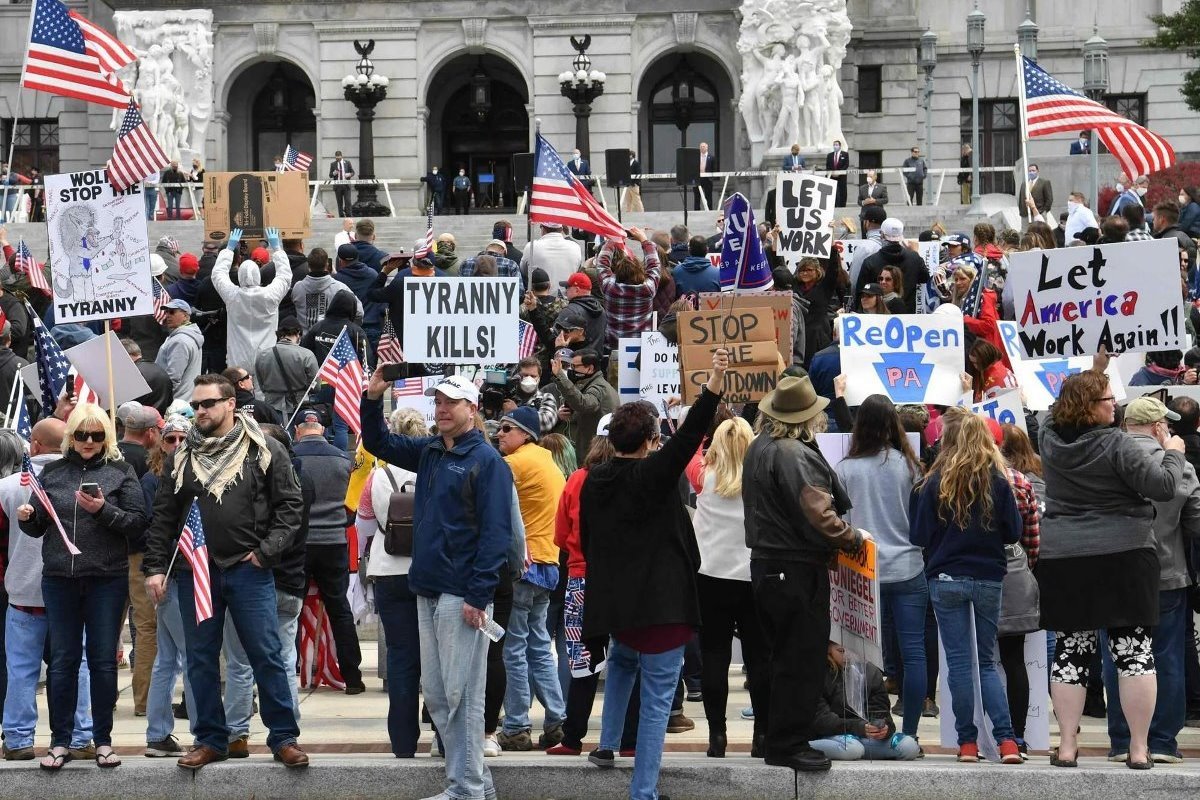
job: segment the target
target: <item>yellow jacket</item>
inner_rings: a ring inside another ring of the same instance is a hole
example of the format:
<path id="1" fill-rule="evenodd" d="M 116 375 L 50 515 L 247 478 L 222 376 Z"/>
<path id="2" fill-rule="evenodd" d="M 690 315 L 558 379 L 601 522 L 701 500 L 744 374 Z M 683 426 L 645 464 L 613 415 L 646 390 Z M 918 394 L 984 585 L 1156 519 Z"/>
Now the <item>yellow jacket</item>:
<path id="1" fill-rule="evenodd" d="M 529 555 L 533 562 L 545 564 L 558 564 L 560 550 L 554 543 L 555 519 L 559 500 L 565 486 L 565 479 L 554 461 L 551 452 L 530 441 L 505 457 L 513 474 L 522 517 L 526 530 L 526 538 Z"/>

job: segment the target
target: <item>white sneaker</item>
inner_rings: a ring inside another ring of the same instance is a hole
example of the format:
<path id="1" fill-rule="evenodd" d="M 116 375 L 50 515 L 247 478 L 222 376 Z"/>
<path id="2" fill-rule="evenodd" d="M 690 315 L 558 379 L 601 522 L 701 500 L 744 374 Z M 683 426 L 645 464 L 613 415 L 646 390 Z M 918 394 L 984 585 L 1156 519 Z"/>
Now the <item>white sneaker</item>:
<path id="1" fill-rule="evenodd" d="M 484 737 L 483 753 L 485 757 L 500 757 L 502 750 L 495 734 Z"/>

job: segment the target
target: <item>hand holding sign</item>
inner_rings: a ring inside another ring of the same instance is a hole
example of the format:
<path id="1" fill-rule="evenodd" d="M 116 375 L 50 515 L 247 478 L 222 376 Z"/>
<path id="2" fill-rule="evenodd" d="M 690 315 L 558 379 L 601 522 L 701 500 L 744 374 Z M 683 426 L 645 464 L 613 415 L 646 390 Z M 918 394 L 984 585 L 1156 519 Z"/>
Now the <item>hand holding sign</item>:
<path id="1" fill-rule="evenodd" d="M 236 251 L 243 233 L 243 230 L 239 228 L 235 228 L 230 232 L 227 244 L 227 248 L 232 251 Z"/>
<path id="2" fill-rule="evenodd" d="M 729 355 L 727 350 L 722 347 L 713 351 L 712 360 L 712 368 L 707 386 L 708 390 L 715 394 L 721 394 L 723 390 L 725 373 L 729 365 Z"/>

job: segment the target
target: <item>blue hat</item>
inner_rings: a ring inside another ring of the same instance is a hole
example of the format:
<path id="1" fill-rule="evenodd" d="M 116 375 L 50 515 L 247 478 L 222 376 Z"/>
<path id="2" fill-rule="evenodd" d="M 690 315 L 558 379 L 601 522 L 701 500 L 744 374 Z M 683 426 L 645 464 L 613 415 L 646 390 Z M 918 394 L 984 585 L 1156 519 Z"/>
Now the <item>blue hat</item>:
<path id="1" fill-rule="evenodd" d="M 944 241 L 950 245 L 961 246 L 969 249 L 971 246 L 971 239 L 964 234 L 960 233 L 955 233 L 949 235 Z"/>
<path id="2" fill-rule="evenodd" d="M 510 422 L 531 436 L 532 440 L 536 442 L 540 436 L 540 422 L 538 412 L 530 406 L 520 406 L 505 416 L 502 420 Z"/>
<path id="3" fill-rule="evenodd" d="M 190 315 L 192 312 L 192 307 L 186 300 L 176 298 L 163 305 L 164 310 L 168 309 L 181 311 Z"/>

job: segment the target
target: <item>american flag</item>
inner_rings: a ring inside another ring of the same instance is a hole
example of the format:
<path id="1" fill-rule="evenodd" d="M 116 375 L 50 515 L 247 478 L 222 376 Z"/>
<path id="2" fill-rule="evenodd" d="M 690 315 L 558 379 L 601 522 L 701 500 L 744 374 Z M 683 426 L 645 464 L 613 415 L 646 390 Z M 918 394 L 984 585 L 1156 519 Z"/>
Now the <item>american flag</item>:
<path id="1" fill-rule="evenodd" d="M 434 204 L 431 202 L 428 208 L 427 225 L 427 229 L 423 244 L 414 254 L 414 258 L 421 258 L 428 257 L 433 250 L 434 238 L 434 232 L 433 228 L 434 222 Z"/>
<path id="2" fill-rule="evenodd" d="M 415 378 L 399 379 L 393 382 L 392 395 L 393 402 L 398 402 L 401 398 L 410 397 L 423 397 L 424 393 L 424 379 L 420 377 Z"/>
<path id="3" fill-rule="evenodd" d="M 193 499 L 177 545 L 180 552 L 189 563 L 193 577 L 193 590 L 195 610 L 195 617 L 197 624 L 213 617 L 208 550 L 199 508 L 197 500 Z"/>
<path id="4" fill-rule="evenodd" d="M 625 238 L 624 227 L 600 205 L 577 177 L 570 173 L 557 153 L 547 140 L 539 133 L 536 140 L 535 167 L 529 211 L 530 219 L 534 222 L 549 222 L 585 230 L 607 238 Z"/>
<path id="5" fill-rule="evenodd" d="M 350 430 L 356 435 L 361 434 L 360 399 L 363 389 L 364 370 L 346 329 L 344 328 L 320 368 L 319 377 L 334 387 L 335 391 L 334 411 L 345 422 Z"/>
<path id="6" fill-rule="evenodd" d="M 1023 57 L 1024 72 L 1026 132 L 1029 137 L 1043 136 L 1089 128 L 1095 129 L 1099 138 L 1131 177 L 1145 175 L 1171 166 L 1176 160 L 1175 151 L 1165 139 L 1126 118 L 1115 113 L 1102 104 L 1082 96 L 1052 77 L 1027 57 Z"/>
<path id="7" fill-rule="evenodd" d="M 152 289 L 153 295 L 154 319 L 160 324 L 165 323 L 165 313 L 164 306 L 168 301 L 168 297 L 167 293 L 160 282 L 156 277 L 152 277 Z"/>
<path id="8" fill-rule="evenodd" d="M 18 389 L 15 399 L 15 403 L 16 409 L 12 412 L 15 416 L 14 425 L 14 430 L 28 443 L 31 438 L 31 422 L 24 396 L 23 389 Z"/>
<path id="9" fill-rule="evenodd" d="M 538 345 L 538 340 L 535 328 L 532 324 L 522 320 L 519 323 L 519 345 L 518 358 L 523 359 L 532 356 L 536 350 Z"/>
<path id="10" fill-rule="evenodd" d="M 300 625 L 298 649 L 299 653 L 300 685 L 303 689 L 325 684 L 337 689 L 345 689 L 345 683 L 336 660 L 335 642 L 333 636 L 331 622 L 322 602 L 316 582 L 310 580 L 299 621 Z"/>
<path id="11" fill-rule="evenodd" d="M 118 69 L 135 61 L 136 57 L 132 51 L 110 34 L 66 7 L 60 0 L 36 0 L 31 39 L 27 50 L 21 85 L 33 89 L 117 108 L 124 108 L 130 101 L 130 95 L 113 73 Z"/>
<path id="12" fill-rule="evenodd" d="M 33 496 L 37 498 L 40 503 L 54 522 L 67 549 L 72 555 L 80 555 L 81 552 L 66 534 L 58 515 L 34 471 L 30 455 L 26 452 L 23 456 L 23 462 L 20 485 L 30 489 Z"/>
<path id="13" fill-rule="evenodd" d="M 107 165 L 109 181 L 116 190 L 122 191 L 131 185 L 159 172 L 170 164 L 170 160 L 144 121 L 135 102 L 130 100 L 114 147 L 113 154 Z"/>
<path id="14" fill-rule="evenodd" d="M 296 171 L 307 172 L 312 162 L 312 156 L 297 150 L 289 144 L 287 144 L 283 158 L 283 163 L 284 171 Z"/>
<path id="15" fill-rule="evenodd" d="M 15 255 L 14 268 L 19 272 L 25 273 L 31 286 L 41 291 L 47 296 L 52 296 L 52 291 L 43 271 L 34 258 L 28 246 L 21 240 L 18 245 Z"/>
<path id="16" fill-rule="evenodd" d="M 398 339 L 396 330 L 386 311 L 385 316 L 376 352 L 378 364 L 387 363 L 399 363 L 404 362 L 404 355 Z"/>
<path id="17" fill-rule="evenodd" d="M 100 405 L 101 401 L 99 395 L 88 385 L 83 377 L 72 367 L 71 373 L 73 392 L 76 404 L 87 404 L 87 403 Z"/>
<path id="18" fill-rule="evenodd" d="M 58 344 L 31 306 L 27 305 L 27 310 L 33 323 L 34 331 L 35 360 L 37 364 L 43 416 L 48 416 L 52 414 L 66 383 L 71 366 Z"/>

